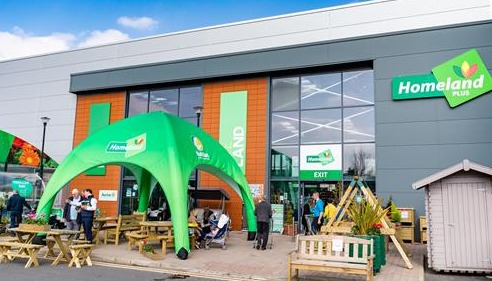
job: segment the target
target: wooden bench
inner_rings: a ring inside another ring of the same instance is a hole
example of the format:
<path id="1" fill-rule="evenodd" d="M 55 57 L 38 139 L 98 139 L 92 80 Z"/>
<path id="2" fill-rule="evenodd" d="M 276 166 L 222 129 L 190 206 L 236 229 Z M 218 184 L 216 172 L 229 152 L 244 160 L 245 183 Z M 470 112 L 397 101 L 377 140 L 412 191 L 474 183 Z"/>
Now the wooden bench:
<path id="1" fill-rule="evenodd" d="M 79 268 L 86 263 L 88 266 L 92 266 L 92 262 L 90 258 L 90 255 L 95 245 L 93 244 L 79 244 L 77 245 L 73 245 L 69 246 L 70 251 L 72 256 L 72 258 L 68 266 L 72 267 L 74 263 L 76 267 Z"/>
<path id="2" fill-rule="evenodd" d="M 145 219 L 145 214 L 139 214 L 125 215 L 119 215 L 117 224 L 115 228 L 105 230 L 104 240 L 104 244 L 107 244 L 109 242 L 114 242 L 117 246 L 119 243 L 121 235 L 122 236 L 127 232 L 140 230 L 140 226 L 139 222 L 144 221 Z"/>
<path id="3" fill-rule="evenodd" d="M 366 275 L 366 280 L 373 280 L 373 241 L 359 238 L 343 236 L 324 235 L 298 236 L 296 242 L 296 250 L 290 253 L 288 257 L 288 280 L 291 281 L 292 270 L 296 271 L 294 277 L 298 277 L 298 270 L 309 270 L 329 272 Z M 368 254 L 370 248 L 372 254 Z"/>
<path id="4" fill-rule="evenodd" d="M 44 246 L 42 245 L 29 244 L 17 242 L 0 242 L 0 264 L 5 260 L 7 262 L 12 261 L 15 257 L 23 258 L 27 258 L 28 260 L 24 268 L 29 268 L 32 264 L 36 267 L 40 266 L 37 257 L 39 250 Z"/>

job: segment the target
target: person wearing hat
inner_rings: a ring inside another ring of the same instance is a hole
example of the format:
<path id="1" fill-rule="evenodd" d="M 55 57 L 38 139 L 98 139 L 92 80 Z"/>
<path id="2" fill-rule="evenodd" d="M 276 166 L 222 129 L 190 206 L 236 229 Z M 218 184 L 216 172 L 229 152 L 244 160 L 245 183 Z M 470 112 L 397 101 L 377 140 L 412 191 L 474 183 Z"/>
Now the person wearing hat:
<path id="1" fill-rule="evenodd" d="M 268 198 L 264 195 L 261 201 L 258 205 L 255 210 L 255 215 L 257 219 L 257 242 L 256 249 L 259 250 L 261 245 L 261 250 L 265 250 L 267 245 L 270 225 L 270 220 L 272 216 L 272 210 L 271 205 L 268 201 Z"/>

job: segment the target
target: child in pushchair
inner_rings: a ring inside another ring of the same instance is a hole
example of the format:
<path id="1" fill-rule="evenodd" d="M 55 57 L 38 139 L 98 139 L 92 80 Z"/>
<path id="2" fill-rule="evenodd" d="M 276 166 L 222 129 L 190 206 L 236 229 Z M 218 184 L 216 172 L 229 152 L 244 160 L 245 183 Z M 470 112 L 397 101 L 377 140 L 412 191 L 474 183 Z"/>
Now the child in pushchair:
<path id="1" fill-rule="evenodd" d="M 212 220 L 211 223 L 212 227 L 211 228 L 211 232 L 207 233 L 204 240 L 205 244 L 205 249 L 209 249 L 211 244 L 217 244 L 221 246 L 225 251 L 226 247 L 226 238 L 228 234 L 229 224 L 230 226 L 230 220 L 228 216 L 222 213 L 218 220 Z"/>

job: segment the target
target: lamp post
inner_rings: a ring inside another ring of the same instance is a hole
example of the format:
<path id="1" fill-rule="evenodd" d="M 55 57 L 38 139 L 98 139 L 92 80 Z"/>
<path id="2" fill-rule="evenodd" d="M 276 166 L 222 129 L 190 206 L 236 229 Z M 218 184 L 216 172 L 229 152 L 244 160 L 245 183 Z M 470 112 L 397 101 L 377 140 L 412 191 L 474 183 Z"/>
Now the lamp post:
<path id="1" fill-rule="evenodd" d="M 193 207 L 196 208 L 198 207 L 197 200 L 198 196 L 197 195 L 198 186 L 199 182 L 198 177 L 198 169 L 195 169 L 195 187 L 194 200 Z M 203 110 L 203 106 L 196 106 L 192 108 L 195 110 L 195 111 L 197 119 L 196 124 L 199 129 L 200 127 L 200 120 L 201 114 Z"/>
<path id="2" fill-rule="evenodd" d="M 50 120 L 50 118 L 48 117 L 41 117 L 41 119 L 43 126 L 42 145 L 41 150 L 40 171 L 39 176 L 41 179 L 41 181 L 43 181 L 44 165 L 43 166 L 44 152 L 45 139 L 46 129 L 47 124 Z"/>

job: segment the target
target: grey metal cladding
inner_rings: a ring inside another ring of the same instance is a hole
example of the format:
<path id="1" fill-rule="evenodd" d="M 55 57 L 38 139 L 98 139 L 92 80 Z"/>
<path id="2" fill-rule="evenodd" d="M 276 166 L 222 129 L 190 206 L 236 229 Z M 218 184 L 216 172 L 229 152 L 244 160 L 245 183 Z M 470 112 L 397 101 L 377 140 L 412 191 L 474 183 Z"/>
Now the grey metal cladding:
<path id="1" fill-rule="evenodd" d="M 70 91 L 75 93 L 88 91 L 174 82 L 206 79 L 227 76 L 261 73 L 285 70 L 362 61 L 374 60 L 375 79 L 388 78 L 406 73 L 406 75 L 423 71 L 430 72 L 429 68 L 455 55 L 468 48 L 481 47 L 490 48 L 492 29 L 492 21 L 486 21 L 478 23 L 380 35 L 375 35 L 368 37 L 354 38 L 302 45 L 200 58 L 105 70 L 83 73 L 72 74 Z"/>

